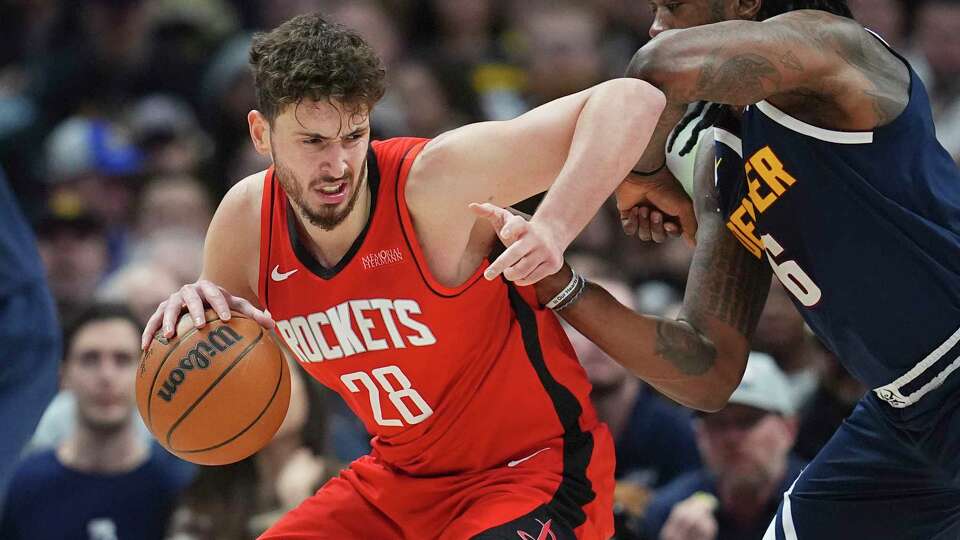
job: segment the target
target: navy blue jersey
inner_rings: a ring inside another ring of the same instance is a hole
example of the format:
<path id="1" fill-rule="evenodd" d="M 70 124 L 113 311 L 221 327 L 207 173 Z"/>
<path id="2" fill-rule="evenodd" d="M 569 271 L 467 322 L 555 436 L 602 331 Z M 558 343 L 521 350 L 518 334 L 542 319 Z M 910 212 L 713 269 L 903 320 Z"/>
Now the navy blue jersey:
<path id="1" fill-rule="evenodd" d="M 194 469 L 189 467 L 154 443 L 148 460 L 129 472 L 113 474 L 84 473 L 66 467 L 57 459 L 55 449 L 28 456 L 20 465 L 11 485 L 0 525 L 0 538 L 6 540 L 33 539 L 88 540 L 163 539 L 170 516 L 180 493 L 191 481 Z"/>
<path id="2" fill-rule="evenodd" d="M 0 296 L 28 282 L 37 282 L 45 277 L 33 234 L 19 209 L 17 202 L 7 183 L 6 179 L 0 170 Z"/>
<path id="3" fill-rule="evenodd" d="M 869 132 L 838 132 L 805 124 L 764 101 L 749 107 L 738 121 L 728 116 L 716 126 L 717 184 L 729 229 L 754 256 L 768 260 L 810 326 L 855 377 L 876 390 L 879 396 L 898 408 L 909 405 L 937 386 L 960 364 L 960 216 L 960 171 L 936 139 L 927 92 L 911 68 L 909 105 L 893 122 Z"/>

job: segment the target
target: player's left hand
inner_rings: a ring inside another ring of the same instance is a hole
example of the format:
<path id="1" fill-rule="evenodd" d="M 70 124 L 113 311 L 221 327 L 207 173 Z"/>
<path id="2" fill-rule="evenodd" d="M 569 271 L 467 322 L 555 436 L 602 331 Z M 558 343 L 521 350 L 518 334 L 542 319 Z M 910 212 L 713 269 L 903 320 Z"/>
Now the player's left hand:
<path id="1" fill-rule="evenodd" d="M 522 286 L 531 285 L 543 278 L 559 271 L 563 264 L 563 248 L 550 229 L 490 203 L 471 203 L 469 208 L 477 215 L 487 220 L 492 224 L 500 239 L 507 248 L 484 272 L 484 277 L 488 280 L 493 280 L 502 273 L 506 279 Z"/>

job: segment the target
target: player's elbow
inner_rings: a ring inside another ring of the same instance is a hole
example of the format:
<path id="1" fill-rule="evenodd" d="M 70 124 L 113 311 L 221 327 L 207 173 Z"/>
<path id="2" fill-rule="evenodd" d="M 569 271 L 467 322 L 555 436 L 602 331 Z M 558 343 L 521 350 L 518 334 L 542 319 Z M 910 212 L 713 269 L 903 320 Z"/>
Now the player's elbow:
<path id="1" fill-rule="evenodd" d="M 746 364 L 746 354 L 733 354 L 718 357 L 714 368 L 707 376 L 709 382 L 701 387 L 702 391 L 686 406 L 705 412 L 716 412 L 724 408 L 741 381 Z"/>
<path id="2" fill-rule="evenodd" d="M 637 51 L 631 60 L 625 73 L 626 77 L 639 79 L 645 81 L 659 90 L 669 98 L 672 90 L 672 84 L 677 75 L 678 63 L 676 58 L 671 59 L 672 41 L 669 36 L 677 31 L 666 31 L 648 43 Z"/>
<path id="3" fill-rule="evenodd" d="M 622 86 L 622 91 L 625 102 L 630 105 L 622 109 L 628 114 L 632 115 L 631 120 L 640 126 L 648 125 L 657 121 L 666 105 L 666 98 L 663 92 L 645 80 L 633 78 L 621 78 L 612 81 Z"/>

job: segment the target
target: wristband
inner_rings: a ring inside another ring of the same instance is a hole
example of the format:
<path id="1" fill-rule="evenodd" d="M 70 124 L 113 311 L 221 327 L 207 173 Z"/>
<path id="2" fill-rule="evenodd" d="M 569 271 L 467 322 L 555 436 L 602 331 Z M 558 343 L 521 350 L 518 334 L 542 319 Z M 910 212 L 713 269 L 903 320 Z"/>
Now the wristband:
<path id="1" fill-rule="evenodd" d="M 575 303 L 579 298 L 583 292 L 586 288 L 587 284 L 587 280 L 581 276 L 579 280 L 579 285 L 576 291 L 564 302 L 555 308 L 554 309 L 555 312 L 559 312 L 569 307 Z"/>
<path id="2" fill-rule="evenodd" d="M 630 172 L 636 175 L 645 177 L 648 176 L 652 176 L 658 173 L 664 169 L 666 165 L 666 156 L 663 163 L 655 169 L 651 171 L 647 172 L 638 171 L 633 168 Z"/>
<path id="3" fill-rule="evenodd" d="M 549 309 L 553 309 L 569 298 L 569 297 L 577 291 L 581 278 L 573 269 L 571 269 L 572 275 L 570 282 L 552 299 L 544 305 Z"/>

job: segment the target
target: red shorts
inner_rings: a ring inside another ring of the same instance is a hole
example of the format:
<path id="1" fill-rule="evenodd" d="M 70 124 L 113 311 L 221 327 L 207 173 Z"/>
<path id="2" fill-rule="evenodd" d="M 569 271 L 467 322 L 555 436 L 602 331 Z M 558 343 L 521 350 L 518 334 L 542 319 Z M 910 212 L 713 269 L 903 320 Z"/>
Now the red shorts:
<path id="1" fill-rule="evenodd" d="M 612 508 L 615 460 L 612 440 L 606 427 L 602 425 L 577 440 L 555 439 L 497 468 L 452 476 L 414 477 L 397 473 L 373 456 L 362 457 L 281 519 L 261 536 L 260 540 L 331 539 L 422 540 L 426 539 L 461 540 L 477 537 L 539 540 L 584 539 L 609 539 L 614 531 Z"/>

